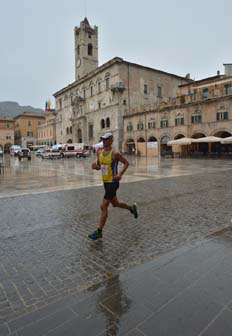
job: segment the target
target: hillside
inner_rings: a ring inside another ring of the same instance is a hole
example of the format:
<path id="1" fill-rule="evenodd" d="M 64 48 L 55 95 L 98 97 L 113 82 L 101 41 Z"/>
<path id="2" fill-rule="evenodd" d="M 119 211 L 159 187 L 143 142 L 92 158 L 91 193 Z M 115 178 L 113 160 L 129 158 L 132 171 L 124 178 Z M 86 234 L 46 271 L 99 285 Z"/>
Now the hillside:
<path id="1" fill-rule="evenodd" d="M 0 102 L 0 119 L 11 119 L 20 114 L 24 112 L 43 113 L 44 113 L 44 109 L 34 108 L 30 106 L 20 106 L 17 102 L 13 102 L 9 101 L 10 102 L 5 101 L 7 102 Z"/>

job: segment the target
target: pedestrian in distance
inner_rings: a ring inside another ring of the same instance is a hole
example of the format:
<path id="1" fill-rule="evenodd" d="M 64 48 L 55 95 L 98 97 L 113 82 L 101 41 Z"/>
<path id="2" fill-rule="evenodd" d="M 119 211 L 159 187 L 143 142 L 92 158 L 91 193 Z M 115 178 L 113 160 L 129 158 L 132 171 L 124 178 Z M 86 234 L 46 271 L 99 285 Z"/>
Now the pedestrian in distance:
<path id="1" fill-rule="evenodd" d="M 112 149 L 113 139 L 113 133 L 106 133 L 100 138 L 103 142 L 103 148 L 97 154 L 97 158 L 96 162 L 92 163 L 92 169 L 101 170 L 103 183 L 104 184 L 105 194 L 100 206 L 101 210 L 100 222 L 96 230 L 92 233 L 87 236 L 91 239 L 96 240 L 103 237 L 103 233 L 102 232 L 106 222 L 108 215 L 108 208 L 111 203 L 113 207 L 117 207 L 129 210 L 131 214 L 133 214 L 136 219 L 138 216 L 137 207 L 136 203 L 130 205 L 122 201 L 118 200 L 116 193 L 119 187 L 119 182 L 127 169 L 129 165 L 129 163 L 123 155 L 119 152 Z M 123 164 L 122 168 L 120 172 L 118 172 L 118 162 L 120 162 Z"/>

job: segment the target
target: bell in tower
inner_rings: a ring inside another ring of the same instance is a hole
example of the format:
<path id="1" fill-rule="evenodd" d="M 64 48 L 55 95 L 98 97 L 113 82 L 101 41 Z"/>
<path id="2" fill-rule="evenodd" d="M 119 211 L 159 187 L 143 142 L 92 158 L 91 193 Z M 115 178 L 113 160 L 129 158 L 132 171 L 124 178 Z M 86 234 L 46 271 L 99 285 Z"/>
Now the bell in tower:
<path id="1" fill-rule="evenodd" d="M 98 67 L 98 30 L 97 26 L 91 27 L 89 23 L 87 17 L 80 23 L 80 27 L 75 27 L 74 31 L 75 43 L 75 80 L 78 80 L 94 70 Z"/>

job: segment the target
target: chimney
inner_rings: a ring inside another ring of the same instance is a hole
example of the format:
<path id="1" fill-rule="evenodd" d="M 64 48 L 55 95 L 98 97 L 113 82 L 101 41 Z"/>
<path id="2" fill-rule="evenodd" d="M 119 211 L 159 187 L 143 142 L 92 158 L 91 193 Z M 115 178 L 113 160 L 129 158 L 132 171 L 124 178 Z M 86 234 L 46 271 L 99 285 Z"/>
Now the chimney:
<path id="1" fill-rule="evenodd" d="M 228 64 L 223 64 L 224 66 L 225 72 L 225 76 L 232 76 L 232 63 L 226 63 Z"/>

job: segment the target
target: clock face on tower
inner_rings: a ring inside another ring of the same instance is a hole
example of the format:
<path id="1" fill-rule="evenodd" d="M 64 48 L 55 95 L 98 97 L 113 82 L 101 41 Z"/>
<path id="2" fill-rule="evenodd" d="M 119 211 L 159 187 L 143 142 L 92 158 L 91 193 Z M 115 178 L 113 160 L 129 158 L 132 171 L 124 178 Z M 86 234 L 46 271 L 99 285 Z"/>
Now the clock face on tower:
<path id="1" fill-rule="evenodd" d="M 77 68 L 79 68 L 81 64 L 81 60 L 82 59 L 78 58 L 76 64 Z"/>

